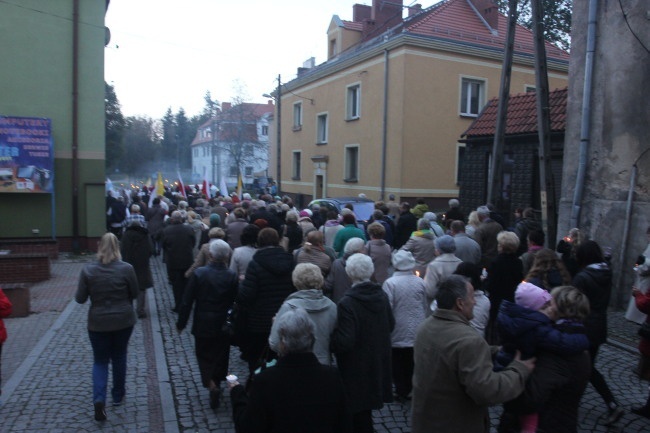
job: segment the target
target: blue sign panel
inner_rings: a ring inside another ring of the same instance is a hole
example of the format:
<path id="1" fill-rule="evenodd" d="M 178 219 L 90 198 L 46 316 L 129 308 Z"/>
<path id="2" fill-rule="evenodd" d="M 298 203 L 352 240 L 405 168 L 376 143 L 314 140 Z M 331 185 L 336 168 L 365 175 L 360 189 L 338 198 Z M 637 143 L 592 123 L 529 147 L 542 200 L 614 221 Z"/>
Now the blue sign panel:
<path id="1" fill-rule="evenodd" d="M 51 119 L 43 118 L 20 117 L 0 116 L 0 193 L 53 193 L 54 168 L 53 159 L 53 145 L 51 133 Z"/>

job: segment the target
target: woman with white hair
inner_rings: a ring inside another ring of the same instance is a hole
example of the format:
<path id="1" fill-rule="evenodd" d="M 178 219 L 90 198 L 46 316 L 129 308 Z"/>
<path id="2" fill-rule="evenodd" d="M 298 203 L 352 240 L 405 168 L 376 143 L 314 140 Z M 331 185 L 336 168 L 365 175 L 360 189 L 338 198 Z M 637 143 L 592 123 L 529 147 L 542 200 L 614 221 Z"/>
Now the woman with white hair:
<path id="1" fill-rule="evenodd" d="M 462 261 L 454 255 L 456 248 L 454 238 L 448 235 L 444 235 L 435 239 L 434 243 L 437 257 L 432 262 L 428 264 L 426 274 L 424 280 L 427 290 L 427 296 L 430 303 L 434 300 L 440 283 L 455 271 L 457 267 Z"/>
<path id="2" fill-rule="evenodd" d="M 445 233 L 441 226 L 438 224 L 437 220 L 437 216 L 435 213 L 431 212 L 426 212 L 423 216 L 423 218 L 428 220 L 430 229 L 435 236 L 438 237 L 443 236 Z"/>
<path id="3" fill-rule="evenodd" d="M 344 254 L 343 257 L 334 260 L 326 279 L 324 289 L 325 293 L 331 298 L 333 302 L 337 303 L 352 286 L 352 282 L 345 270 L 347 261 L 350 256 L 357 253 L 365 253 L 365 240 L 355 237 L 347 241 L 343 250 Z"/>
<path id="4" fill-rule="evenodd" d="M 133 308 L 133 300 L 137 298 L 139 288 L 137 279 L 133 266 L 122 261 L 117 237 L 111 233 L 105 233 L 98 244 L 97 261 L 86 265 L 81 273 L 75 298 L 76 302 L 83 304 L 90 298 L 91 304 L 88 314 L 88 332 L 93 352 L 93 367 L 92 371 L 94 415 L 96 421 L 105 421 L 107 417 L 105 407 L 107 392 L 109 363 L 112 363 L 113 375 L 113 386 L 111 392 L 114 405 L 122 405 L 124 400 L 127 363 L 127 347 L 136 320 L 136 314 Z"/>
<path id="5" fill-rule="evenodd" d="M 392 402 L 391 357 L 391 336 L 395 323 L 388 298 L 379 285 L 369 280 L 374 270 L 371 258 L 366 255 L 357 253 L 349 257 L 346 264 L 346 271 L 352 282 L 352 287 L 343 297 L 338 304 L 338 313 L 337 326 L 332 336 L 332 348 L 337 358 L 337 363 L 345 385 L 350 409 L 353 417 L 353 429 L 355 433 L 373 433 L 372 409 L 382 409 L 384 403 Z"/>
<path id="6" fill-rule="evenodd" d="M 309 263 L 299 263 L 292 273 L 292 281 L 297 291 L 288 296 L 278 311 L 275 317 L 279 317 L 288 311 L 300 308 L 304 309 L 315 324 L 315 342 L 313 351 L 321 364 L 326 365 L 332 365 L 332 358 L 330 350 L 330 336 L 334 329 L 337 315 L 336 304 L 323 295 L 322 289 L 324 282 L 321 270 L 316 265 Z M 280 340 L 278 320 L 272 326 L 269 338 L 269 348 L 278 353 Z"/>
<path id="7" fill-rule="evenodd" d="M 248 394 L 243 386 L 236 381 L 230 383 L 235 429 L 237 433 L 298 432 L 351 433 L 351 421 L 342 380 L 336 368 L 320 364 L 312 351 L 317 338 L 316 327 L 308 314 L 303 308 L 294 308 L 277 317 L 274 325 L 277 330 L 279 360 L 275 366 L 267 368 L 256 375 Z"/>
<path id="8" fill-rule="evenodd" d="M 227 374 L 230 348 L 230 337 L 222 329 L 227 317 L 227 311 L 232 306 L 237 292 L 239 280 L 235 272 L 226 267 L 231 253 L 229 245 L 221 239 L 215 239 L 209 245 L 210 261 L 208 265 L 196 269 L 191 276 L 185 289 L 176 327 L 180 333 L 186 327 L 193 304 L 194 314 L 192 326 L 192 333 L 195 339 L 195 352 L 203 385 L 208 388 L 210 405 L 211 409 L 217 409 L 221 393 L 219 385 Z"/>

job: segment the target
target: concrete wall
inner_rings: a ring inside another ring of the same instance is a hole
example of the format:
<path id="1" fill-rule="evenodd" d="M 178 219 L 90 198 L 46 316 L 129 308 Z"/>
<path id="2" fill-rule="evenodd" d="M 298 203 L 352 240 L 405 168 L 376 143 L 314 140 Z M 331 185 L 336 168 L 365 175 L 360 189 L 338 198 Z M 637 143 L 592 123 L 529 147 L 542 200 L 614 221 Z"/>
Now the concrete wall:
<path id="1" fill-rule="evenodd" d="M 105 0 L 80 0 L 79 53 L 79 149 L 79 209 L 72 209 L 72 60 L 73 26 L 72 22 L 73 0 L 23 0 L 19 7 L 9 3 L 0 4 L 0 40 L 12 42 L 0 44 L 0 58 L 4 59 L 0 73 L 0 114 L 10 116 L 51 117 L 54 151 L 56 212 L 51 214 L 51 194 L 3 194 L 0 198 L 0 221 L 4 221 L 0 230 L 0 238 L 33 237 L 32 229 L 39 228 L 40 236 L 49 237 L 53 236 L 52 223 L 54 219 L 57 238 L 69 238 L 73 235 L 72 216 L 75 212 L 79 217 L 79 230 L 82 246 L 85 240 L 99 237 L 105 229 L 103 198 L 103 187 L 100 192 L 102 206 L 87 205 L 98 201 L 86 195 L 88 191 L 97 192 L 93 186 L 104 183 L 104 60 L 103 55 L 105 36 L 104 20 Z"/>
<path id="2" fill-rule="evenodd" d="M 606 0 L 598 2 L 596 53 L 594 57 L 594 82 L 592 87 L 591 120 L 587 173 L 579 227 L 602 246 L 612 248 L 615 282 L 622 274 L 623 284 L 615 288 L 615 304 L 622 305 L 629 297 L 629 291 L 633 278 L 632 268 L 637 256 L 644 250 L 647 243 L 645 232 L 650 223 L 650 151 L 638 161 L 638 176 L 634 191 L 634 201 L 629 242 L 626 249 L 623 237 L 627 198 L 632 168 L 636 160 L 649 147 L 650 117 L 649 91 L 650 87 L 650 30 L 647 0 L 629 0 L 622 2 Z M 567 128 L 566 132 L 563 181 L 559 220 L 558 237 L 563 236 L 569 228 L 579 157 L 581 119 L 585 64 L 588 10 L 589 1 L 574 2 Z M 624 19 L 621 4 L 629 20 L 629 28 Z M 618 255 L 625 250 L 625 258 L 621 264 Z"/>

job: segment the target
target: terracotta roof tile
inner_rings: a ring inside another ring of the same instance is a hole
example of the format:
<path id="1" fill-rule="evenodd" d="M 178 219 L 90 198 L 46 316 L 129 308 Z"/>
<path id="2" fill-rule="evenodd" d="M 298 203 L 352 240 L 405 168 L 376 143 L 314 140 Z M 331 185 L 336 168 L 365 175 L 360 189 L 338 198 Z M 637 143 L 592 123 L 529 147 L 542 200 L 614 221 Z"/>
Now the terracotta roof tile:
<path id="1" fill-rule="evenodd" d="M 363 22 L 358 22 L 342 20 L 343 22 L 344 28 L 351 30 L 360 31 L 364 30 L 363 29 Z"/>
<path id="2" fill-rule="evenodd" d="M 421 13 L 405 21 L 403 31 L 411 33 L 439 38 L 500 49 L 504 49 L 508 20 L 506 16 L 499 14 L 497 34 L 493 35 L 488 27 L 466 0 L 445 0 L 426 9 Z M 515 33 L 515 52 L 534 56 L 534 40 L 532 32 L 521 25 L 517 25 Z M 546 53 L 548 58 L 568 61 L 569 57 L 568 53 L 552 44 L 546 42 Z"/>
<path id="3" fill-rule="evenodd" d="M 506 135 L 531 134 L 537 133 L 536 93 L 530 92 L 510 96 L 508 107 L 506 131 Z M 475 121 L 461 136 L 471 138 L 491 136 L 495 134 L 498 105 L 498 98 L 492 98 Z M 563 88 L 549 92 L 549 99 L 551 122 L 551 131 L 564 131 L 566 127 L 566 111 L 568 88 Z"/>

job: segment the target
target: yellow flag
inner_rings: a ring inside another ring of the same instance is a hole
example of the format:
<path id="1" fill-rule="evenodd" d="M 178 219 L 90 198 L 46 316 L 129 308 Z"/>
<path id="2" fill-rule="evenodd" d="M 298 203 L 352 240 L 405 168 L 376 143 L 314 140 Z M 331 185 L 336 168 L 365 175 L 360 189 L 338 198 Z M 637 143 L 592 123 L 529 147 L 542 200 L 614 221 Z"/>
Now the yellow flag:
<path id="1" fill-rule="evenodd" d="M 155 195 L 157 196 L 161 196 L 165 193 L 164 185 L 162 177 L 161 172 L 158 172 L 158 175 L 156 183 L 155 191 Z"/>
<path id="2" fill-rule="evenodd" d="M 237 194 L 240 199 L 242 196 L 243 188 L 242 177 L 240 172 L 238 179 L 237 186 Z"/>

